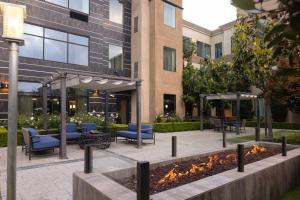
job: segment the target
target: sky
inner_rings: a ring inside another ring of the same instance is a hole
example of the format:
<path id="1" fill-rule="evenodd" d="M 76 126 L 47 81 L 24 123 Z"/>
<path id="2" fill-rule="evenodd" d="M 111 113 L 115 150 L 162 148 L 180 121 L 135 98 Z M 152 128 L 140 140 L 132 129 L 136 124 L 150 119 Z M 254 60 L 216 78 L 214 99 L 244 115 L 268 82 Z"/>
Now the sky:
<path id="1" fill-rule="evenodd" d="M 236 19 L 236 8 L 234 7 L 230 4 L 231 0 L 183 0 L 183 5 L 184 9 L 183 14 L 183 18 L 186 20 L 201 26 L 205 28 L 210 30 L 214 30 L 218 28 L 219 26 L 227 23 L 232 21 Z"/>

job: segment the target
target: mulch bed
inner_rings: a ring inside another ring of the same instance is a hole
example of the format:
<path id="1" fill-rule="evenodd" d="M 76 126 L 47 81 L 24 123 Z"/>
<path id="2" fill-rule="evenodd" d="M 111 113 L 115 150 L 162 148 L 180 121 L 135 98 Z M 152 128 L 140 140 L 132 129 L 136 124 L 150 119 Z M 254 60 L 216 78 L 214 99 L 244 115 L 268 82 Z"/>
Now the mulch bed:
<path id="1" fill-rule="evenodd" d="M 167 165 L 163 167 L 159 167 L 155 169 L 150 171 L 150 194 L 154 194 L 186 184 L 214 175 L 220 173 L 236 168 L 237 168 L 236 154 L 236 150 L 228 150 L 214 154 L 211 154 L 212 158 L 219 158 L 211 162 L 214 165 L 210 168 L 203 164 L 209 162 L 208 156 L 181 162 L 176 162 L 172 164 Z M 245 165 L 251 163 L 270 157 L 277 154 L 281 154 L 281 146 L 275 147 L 267 146 L 265 151 L 254 155 L 252 154 L 246 156 L 247 152 L 251 151 L 252 147 L 245 148 Z M 190 173 L 186 175 L 178 177 L 173 181 L 167 181 L 163 183 L 158 182 L 163 178 L 173 169 L 177 174 L 186 172 L 191 170 L 192 164 L 199 166 L 202 166 L 206 169 L 203 171 L 198 171 L 195 173 Z M 115 180 L 126 187 L 131 190 L 136 191 L 136 179 L 135 175 L 125 179 L 119 180 Z"/>

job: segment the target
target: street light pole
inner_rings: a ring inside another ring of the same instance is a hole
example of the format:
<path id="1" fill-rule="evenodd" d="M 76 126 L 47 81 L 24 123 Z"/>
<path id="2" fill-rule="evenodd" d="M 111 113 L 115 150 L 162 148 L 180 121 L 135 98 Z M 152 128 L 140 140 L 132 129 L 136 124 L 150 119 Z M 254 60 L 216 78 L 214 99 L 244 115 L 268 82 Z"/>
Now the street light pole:
<path id="1" fill-rule="evenodd" d="M 7 156 L 7 200 L 16 200 L 16 160 L 17 138 L 17 130 L 18 100 L 17 96 L 18 92 L 17 86 L 18 82 L 18 42 L 9 42 L 9 83 L 8 106 L 8 133 Z"/>

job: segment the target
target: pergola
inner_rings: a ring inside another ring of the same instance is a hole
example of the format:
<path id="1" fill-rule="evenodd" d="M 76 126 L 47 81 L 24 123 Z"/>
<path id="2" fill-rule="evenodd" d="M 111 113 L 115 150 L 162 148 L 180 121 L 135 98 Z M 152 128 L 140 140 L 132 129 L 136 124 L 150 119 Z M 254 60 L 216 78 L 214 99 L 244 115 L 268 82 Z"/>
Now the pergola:
<path id="1" fill-rule="evenodd" d="M 141 81 L 140 79 L 136 79 L 124 77 L 94 73 L 80 71 L 68 70 L 61 70 L 45 80 L 43 83 L 43 107 L 44 129 L 47 129 L 47 121 L 48 117 L 47 110 L 48 91 L 49 87 L 52 90 L 60 89 L 61 122 L 60 145 L 59 156 L 62 160 L 67 158 L 66 143 L 66 124 L 67 112 L 66 108 L 67 92 L 68 87 L 84 89 L 95 90 L 100 90 L 105 92 L 105 126 L 109 125 L 108 124 L 108 102 L 109 94 L 112 93 L 131 90 L 136 90 L 136 112 L 137 134 L 137 147 L 140 148 L 142 143 L 141 132 Z"/>
<path id="2" fill-rule="evenodd" d="M 257 122 L 256 135 L 256 139 L 259 140 L 260 132 L 260 121 L 259 98 L 257 95 L 249 93 L 245 93 L 237 92 L 238 93 L 212 94 L 200 94 L 200 128 L 202 132 L 204 130 L 203 125 L 203 106 L 204 100 L 210 101 L 215 100 L 220 100 L 221 102 L 221 107 L 222 115 L 221 113 L 222 125 L 222 131 L 224 128 L 223 129 L 224 116 L 224 101 L 228 100 L 229 101 L 236 101 L 236 114 L 239 121 L 240 119 L 240 101 L 245 100 L 251 100 L 256 99 L 256 108 Z M 238 126 L 236 129 L 236 132 L 239 136 L 240 132 L 240 128 Z"/>

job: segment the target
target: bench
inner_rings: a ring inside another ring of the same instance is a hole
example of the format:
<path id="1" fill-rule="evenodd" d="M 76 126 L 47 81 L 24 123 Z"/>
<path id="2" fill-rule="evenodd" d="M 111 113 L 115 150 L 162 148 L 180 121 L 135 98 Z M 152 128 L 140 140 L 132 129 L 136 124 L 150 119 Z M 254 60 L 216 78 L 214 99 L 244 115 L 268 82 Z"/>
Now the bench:
<path id="1" fill-rule="evenodd" d="M 122 137 L 128 140 L 135 141 L 137 140 L 137 125 L 135 124 L 129 124 L 128 126 L 128 130 L 122 131 L 117 131 L 117 137 Z M 155 133 L 153 129 L 153 125 L 147 124 L 142 124 L 141 127 L 141 136 L 142 140 L 153 140 L 154 145 L 155 143 Z M 116 142 L 117 140 L 117 138 L 116 137 Z"/>

